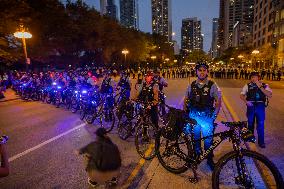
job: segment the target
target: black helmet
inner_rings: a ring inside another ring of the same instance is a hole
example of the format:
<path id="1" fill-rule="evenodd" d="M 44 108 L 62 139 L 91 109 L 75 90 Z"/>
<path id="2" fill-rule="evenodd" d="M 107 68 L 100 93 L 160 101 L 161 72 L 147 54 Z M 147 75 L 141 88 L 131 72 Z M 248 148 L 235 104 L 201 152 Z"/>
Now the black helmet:
<path id="1" fill-rule="evenodd" d="M 259 72 L 256 71 L 252 71 L 250 74 L 250 78 L 253 76 L 258 76 L 259 77 L 260 76 Z"/>
<path id="2" fill-rule="evenodd" d="M 208 70 L 209 69 L 209 65 L 205 62 L 197 62 L 195 68 L 195 70 L 197 70 L 201 67 L 203 67 L 207 69 Z"/>

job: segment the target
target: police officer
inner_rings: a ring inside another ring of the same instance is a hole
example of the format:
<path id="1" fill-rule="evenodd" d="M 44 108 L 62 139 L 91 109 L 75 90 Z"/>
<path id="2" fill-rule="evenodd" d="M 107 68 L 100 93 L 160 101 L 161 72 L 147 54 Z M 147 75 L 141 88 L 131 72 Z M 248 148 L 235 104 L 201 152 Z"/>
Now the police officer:
<path id="1" fill-rule="evenodd" d="M 265 104 L 268 96 L 270 99 L 272 96 L 272 91 L 267 84 L 261 82 L 260 80 L 260 76 L 258 72 L 251 72 L 250 79 L 251 79 L 250 83 L 246 84 L 243 88 L 240 95 L 240 98 L 246 103 L 247 107 L 247 112 L 248 126 L 252 133 L 254 133 L 254 120 L 256 119 L 257 126 L 258 142 L 259 147 L 264 148 L 265 148 L 264 133 L 265 110 Z"/>
<path id="2" fill-rule="evenodd" d="M 111 77 L 110 76 L 110 71 L 106 71 L 105 74 L 105 76 L 102 82 L 100 91 L 105 100 L 104 108 L 105 112 L 106 121 L 112 121 L 113 118 L 111 116 L 113 115 L 108 113 L 108 110 L 113 108 L 114 106 L 114 98 L 113 93 L 114 83 Z"/>
<path id="3" fill-rule="evenodd" d="M 152 71 L 148 71 L 143 82 L 141 91 L 138 96 L 138 99 L 145 103 L 145 104 L 149 105 L 151 117 L 151 120 L 155 127 L 158 128 L 158 119 L 159 121 L 158 112 L 159 93 L 159 85 L 154 80 L 154 75 Z"/>
<path id="4" fill-rule="evenodd" d="M 121 74 L 120 79 L 117 85 L 120 90 L 122 94 L 120 95 L 120 99 L 118 101 L 124 100 L 128 101 L 130 99 L 131 83 L 128 76 L 127 75 L 125 71 L 122 71 Z"/>
<path id="5" fill-rule="evenodd" d="M 206 137 L 214 134 L 214 122 L 219 112 L 221 104 L 221 94 L 218 89 L 217 85 L 212 81 L 208 79 L 208 72 L 209 66 L 204 62 L 198 62 L 195 68 L 196 72 L 198 78 L 189 85 L 186 92 L 185 99 L 185 108 L 189 113 L 189 117 L 196 120 L 197 124 L 193 129 L 194 135 L 194 140 L 199 140 L 201 137 L 201 132 L 203 137 Z M 210 137 L 204 140 L 204 151 L 208 150 L 212 144 L 213 140 L 213 137 Z M 208 155 L 207 163 L 212 171 L 214 168 L 213 153 Z M 201 155 L 201 143 L 196 141 L 195 146 L 197 155 Z"/>
<path id="6" fill-rule="evenodd" d="M 159 98 L 161 105 L 160 103 L 161 112 L 162 110 L 162 115 L 165 115 L 166 111 L 165 110 L 165 102 L 166 98 L 164 93 L 163 91 L 164 87 L 168 87 L 168 83 L 167 82 L 163 76 L 160 76 L 160 70 L 156 70 L 154 76 L 154 82 L 158 84 L 159 88 Z"/>

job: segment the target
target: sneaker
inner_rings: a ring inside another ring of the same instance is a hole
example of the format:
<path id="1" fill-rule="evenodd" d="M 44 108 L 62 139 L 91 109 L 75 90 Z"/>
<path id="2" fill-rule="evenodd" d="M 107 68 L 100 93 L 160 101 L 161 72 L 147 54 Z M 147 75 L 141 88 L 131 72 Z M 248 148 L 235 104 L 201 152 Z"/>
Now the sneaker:
<path id="1" fill-rule="evenodd" d="M 88 178 L 88 183 L 91 187 L 95 188 L 99 186 L 100 185 L 96 182 L 89 179 L 91 178 Z"/>
<path id="2" fill-rule="evenodd" d="M 209 167 L 211 171 L 213 171 L 215 166 L 215 164 L 212 158 L 208 158 L 210 159 L 207 159 L 207 164 Z"/>
<path id="3" fill-rule="evenodd" d="M 261 144 L 258 144 L 260 148 L 264 148 L 262 149 L 266 148 L 265 143 Z"/>

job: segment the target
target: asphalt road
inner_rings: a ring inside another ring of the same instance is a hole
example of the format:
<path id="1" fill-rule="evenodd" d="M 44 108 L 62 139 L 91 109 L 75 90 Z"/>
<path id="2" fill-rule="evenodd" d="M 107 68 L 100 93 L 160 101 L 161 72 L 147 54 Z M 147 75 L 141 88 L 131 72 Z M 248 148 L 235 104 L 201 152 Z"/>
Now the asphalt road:
<path id="1" fill-rule="evenodd" d="M 39 102 L 24 102 L 19 99 L 8 101 L 0 103 L 0 134 L 5 133 L 10 137 L 7 146 L 10 159 L 11 172 L 10 176 L 0 179 L 0 189 L 18 188 L 88 188 L 87 180 L 87 176 L 84 169 L 82 157 L 75 155 L 74 150 L 78 149 L 91 142 L 94 138 L 94 132 L 98 126 L 86 124 L 79 119 L 79 115 L 63 109 L 58 109 L 53 106 Z M 123 162 L 118 188 L 202 188 L 210 188 L 211 182 L 211 173 L 205 163 L 200 164 L 198 173 L 201 180 L 198 184 L 189 183 L 188 176 L 193 174 L 189 171 L 181 175 L 174 175 L 168 172 L 161 166 L 156 158 L 151 161 L 142 162 L 136 151 L 133 138 L 123 142 L 116 134 L 116 129 L 109 135 L 118 146 L 121 152 L 123 158 Z M 284 82 L 269 82 L 273 92 L 273 97 L 267 110 L 266 125 L 266 142 L 267 148 L 263 150 L 255 146 L 254 149 L 266 155 L 274 162 L 284 175 L 284 161 L 283 157 L 284 151 L 283 147 L 284 145 Z M 245 120 L 245 105 L 239 100 L 239 95 L 241 88 L 247 81 L 230 80 L 216 80 L 224 95 L 228 100 L 229 104 L 240 120 Z M 168 104 L 181 108 L 183 102 L 182 98 L 189 82 L 188 79 L 177 79 L 169 81 L 169 86 L 166 90 L 167 100 Z M 226 142 L 216 149 L 215 156 L 215 161 L 227 152 L 231 150 L 230 142 Z M 230 116 L 227 109 L 224 104 L 217 121 L 228 120 Z M 137 170 L 137 174 L 130 176 L 134 169 Z M 219 128 L 220 131 L 225 128 Z"/>

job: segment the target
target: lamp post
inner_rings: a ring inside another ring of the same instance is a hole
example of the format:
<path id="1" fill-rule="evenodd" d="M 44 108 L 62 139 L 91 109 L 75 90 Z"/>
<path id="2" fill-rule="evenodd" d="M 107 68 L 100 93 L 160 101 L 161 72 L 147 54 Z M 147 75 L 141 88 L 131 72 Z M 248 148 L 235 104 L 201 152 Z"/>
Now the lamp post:
<path id="1" fill-rule="evenodd" d="M 124 57 L 125 59 L 124 60 L 126 65 L 126 58 L 128 53 L 129 55 L 129 51 L 127 49 L 123 49 L 122 52 L 123 55 L 124 53 Z"/>
<path id="2" fill-rule="evenodd" d="M 259 50 L 253 50 L 252 53 L 254 56 L 254 60 L 255 66 L 253 66 L 255 70 L 256 68 L 256 55 L 258 55 L 260 53 Z M 260 62 L 259 64 L 259 70 L 260 68 Z"/>
<path id="3" fill-rule="evenodd" d="M 32 37 L 32 34 L 31 34 L 25 30 L 25 29 L 23 24 L 20 24 L 19 29 L 18 31 L 14 33 L 14 36 L 18 38 L 21 38 L 22 40 L 23 47 L 24 53 L 26 64 L 26 71 L 28 71 L 28 64 L 30 64 L 30 60 L 28 59 L 27 52 L 26 43 L 25 39 L 27 38 L 27 39 Z"/>

